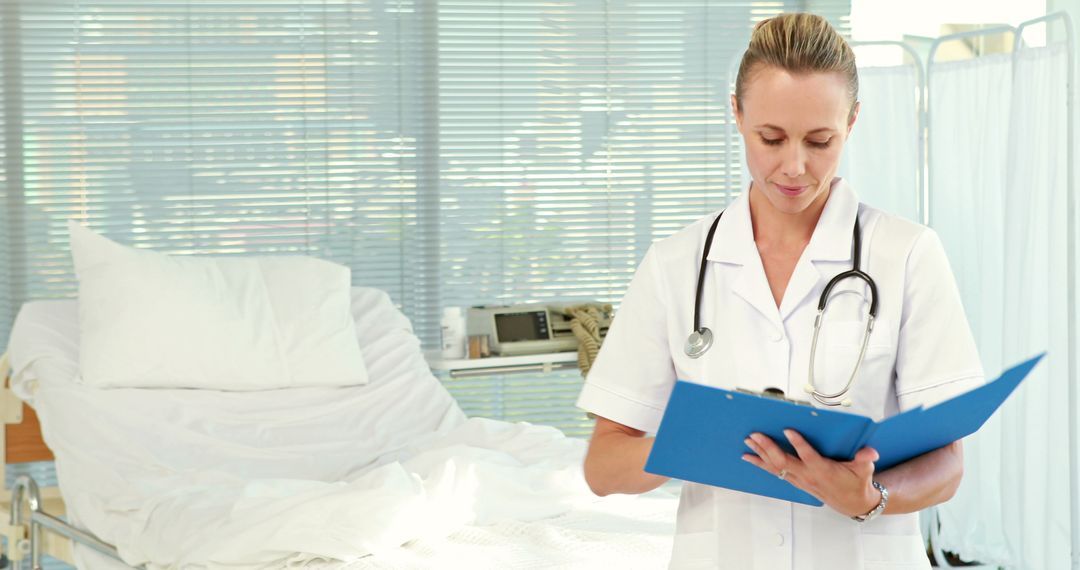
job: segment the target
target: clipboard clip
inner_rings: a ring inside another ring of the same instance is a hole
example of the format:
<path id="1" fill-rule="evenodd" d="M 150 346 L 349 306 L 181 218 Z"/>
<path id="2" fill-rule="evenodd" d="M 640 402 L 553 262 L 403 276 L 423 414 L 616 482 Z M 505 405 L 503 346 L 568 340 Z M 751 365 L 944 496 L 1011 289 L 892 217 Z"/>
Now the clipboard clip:
<path id="1" fill-rule="evenodd" d="M 775 387 L 770 387 L 760 391 L 737 387 L 736 392 L 748 395 L 779 400 L 798 405 L 806 406 L 811 408 L 815 407 L 810 402 L 792 399 L 786 397 L 784 391 Z"/>

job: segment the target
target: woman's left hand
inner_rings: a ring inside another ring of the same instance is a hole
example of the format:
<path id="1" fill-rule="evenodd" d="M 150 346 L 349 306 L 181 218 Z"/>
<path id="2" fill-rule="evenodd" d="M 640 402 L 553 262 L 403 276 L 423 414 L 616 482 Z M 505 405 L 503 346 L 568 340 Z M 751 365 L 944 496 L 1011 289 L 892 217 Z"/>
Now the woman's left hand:
<path id="1" fill-rule="evenodd" d="M 838 512 L 850 517 L 866 514 L 879 504 L 881 494 L 872 485 L 874 462 L 879 456 L 875 449 L 866 447 L 858 451 L 852 461 L 840 462 L 821 456 L 798 432 L 788 429 L 783 432 L 796 451 L 797 456 L 786 452 L 767 436 L 760 433 L 754 433 L 744 441 L 755 454 L 744 454 L 742 458 L 752 464 L 786 480 L 798 488 L 810 494 Z"/>

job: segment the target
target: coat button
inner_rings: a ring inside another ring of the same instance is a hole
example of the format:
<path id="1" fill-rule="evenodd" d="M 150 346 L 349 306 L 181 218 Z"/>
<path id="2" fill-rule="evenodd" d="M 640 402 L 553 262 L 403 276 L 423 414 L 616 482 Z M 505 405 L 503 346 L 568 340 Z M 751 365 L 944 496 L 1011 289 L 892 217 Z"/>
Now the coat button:
<path id="1" fill-rule="evenodd" d="M 784 535 L 780 533 L 777 533 L 775 537 L 776 541 L 776 546 L 781 547 L 784 545 L 785 539 Z"/>
<path id="2" fill-rule="evenodd" d="M 771 340 L 774 342 L 779 342 L 783 340 L 784 338 L 784 333 L 782 329 L 777 329 L 774 333 L 774 334 Z"/>

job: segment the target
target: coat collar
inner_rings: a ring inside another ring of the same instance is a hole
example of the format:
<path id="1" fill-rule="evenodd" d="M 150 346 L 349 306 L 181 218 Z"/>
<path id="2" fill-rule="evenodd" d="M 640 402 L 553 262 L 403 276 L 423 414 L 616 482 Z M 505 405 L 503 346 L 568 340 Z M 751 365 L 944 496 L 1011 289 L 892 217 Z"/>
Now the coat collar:
<path id="1" fill-rule="evenodd" d="M 836 177 L 833 181 L 829 197 L 802 258 L 817 261 L 851 261 L 852 232 L 858 210 L 858 198 L 851 186 L 842 178 Z M 711 261 L 741 265 L 761 261 L 754 239 L 749 206 L 749 191 L 743 193 L 730 204 L 719 223 L 707 259 Z"/>
<path id="2" fill-rule="evenodd" d="M 789 281 L 779 311 L 775 304 L 754 239 L 749 207 L 748 191 L 731 203 L 717 227 L 716 234 L 707 257 L 711 261 L 742 266 L 740 274 L 733 284 L 732 292 L 745 300 L 776 325 L 782 328 L 781 321 L 787 318 L 815 288 L 822 277 L 822 272 L 813 261 L 850 262 L 853 226 L 858 212 L 858 199 L 851 187 L 843 179 L 835 178 L 828 199 L 810 240 Z"/>

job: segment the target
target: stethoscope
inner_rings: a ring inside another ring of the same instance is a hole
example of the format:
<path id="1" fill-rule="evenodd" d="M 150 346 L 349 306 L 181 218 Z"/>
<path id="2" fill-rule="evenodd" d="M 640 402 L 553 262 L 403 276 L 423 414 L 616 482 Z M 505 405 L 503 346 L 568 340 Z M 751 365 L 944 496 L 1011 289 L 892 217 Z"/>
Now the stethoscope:
<path id="1" fill-rule="evenodd" d="M 861 230 L 856 216 L 853 233 L 853 259 L 852 268 L 833 277 L 821 294 L 815 319 L 809 364 L 808 380 L 804 390 L 821 404 L 832 406 L 842 405 L 846 407 L 851 405 L 851 400 L 845 397 L 852 387 L 864 358 L 877 312 L 877 297 L 876 284 L 870 276 L 861 270 Z M 821 325 L 831 291 L 839 282 L 851 278 L 861 279 L 869 286 L 870 294 L 869 315 L 864 336 L 859 355 L 851 375 L 843 389 L 834 393 L 823 393 L 816 389 L 814 374 L 816 352 Z M 723 212 L 721 212 L 711 226 L 707 235 L 702 255 L 696 290 L 694 313 L 694 330 L 689 336 L 685 345 L 685 353 L 691 358 L 699 358 L 709 350 L 713 343 L 713 333 L 709 328 L 700 326 L 700 310 L 707 264 L 707 255 L 710 250 L 714 235 Z"/>

